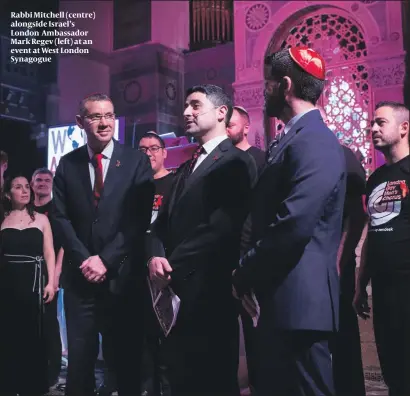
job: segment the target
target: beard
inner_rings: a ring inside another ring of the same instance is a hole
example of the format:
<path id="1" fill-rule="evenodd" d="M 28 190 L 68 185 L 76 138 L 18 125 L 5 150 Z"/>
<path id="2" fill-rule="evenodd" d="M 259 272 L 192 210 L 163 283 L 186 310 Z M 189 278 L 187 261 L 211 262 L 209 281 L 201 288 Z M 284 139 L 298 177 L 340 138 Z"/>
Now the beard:
<path id="1" fill-rule="evenodd" d="M 242 142 L 244 139 L 244 131 L 243 129 L 235 135 L 233 135 L 229 136 L 232 142 L 235 146 Z"/>
<path id="2" fill-rule="evenodd" d="M 265 94 L 265 112 L 267 116 L 272 118 L 274 117 L 280 119 L 286 105 L 285 96 L 283 92 L 279 91 L 276 95 L 270 95 L 266 93 Z"/>

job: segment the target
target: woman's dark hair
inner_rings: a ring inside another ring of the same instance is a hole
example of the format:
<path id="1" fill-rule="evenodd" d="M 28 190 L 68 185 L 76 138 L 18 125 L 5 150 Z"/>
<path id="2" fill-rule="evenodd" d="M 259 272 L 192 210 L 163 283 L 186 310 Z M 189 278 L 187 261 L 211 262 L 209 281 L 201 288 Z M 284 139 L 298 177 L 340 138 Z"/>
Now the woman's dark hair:
<path id="1" fill-rule="evenodd" d="M 25 178 L 28 181 L 27 177 L 21 174 L 16 174 L 5 179 L 3 187 L 1 194 L 0 213 L 1 217 L 1 221 L 3 221 L 5 217 L 9 215 L 12 209 L 12 205 L 11 200 L 6 195 L 11 193 L 12 183 L 16 178 L 21 177 Z M 34 195 L 30 187 L 30 202 L 26 205 L 26 209 L 32 221 L 35 221 L 34 210 L 34 205 L 33 201 L 34 199 Z"/>

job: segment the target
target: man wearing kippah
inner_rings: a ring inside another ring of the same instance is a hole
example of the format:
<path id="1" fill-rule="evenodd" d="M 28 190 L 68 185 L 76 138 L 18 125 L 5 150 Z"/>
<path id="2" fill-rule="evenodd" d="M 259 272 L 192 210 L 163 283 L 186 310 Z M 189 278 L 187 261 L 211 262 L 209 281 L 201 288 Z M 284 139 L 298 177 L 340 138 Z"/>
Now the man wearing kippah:
<path id="1" fill-rule="evenodd" d="M 340 241 L 346 181 L 345 161 L 342 149 L 335 135 L 328 129 L 315 105 L 323 90 L 325 77 L 325 62 L 318 53 L 306 47 L 297 47 L 283 50 L 268 56 L 265 61 L 265 112 L 270 117 L 278 117 L 285 125 L 283 133 L 269 145 L 267 165 L 260 177 L 254 192 L 252 214 L 252 248 L 242 257 L 239 268 L 233 273 L 233 293 L 247 308 L 248 312 L 255 312 L 257 305 L 251 297 L 256 296 L 260 311 L 256 326 L 255 386 L 258 396 L 277 394 L 282 396 L 323 395 L 334 395 L 331 357 L 328 342 L 338 326 L 339 289 L 337 267 L 337 254 Z"/>

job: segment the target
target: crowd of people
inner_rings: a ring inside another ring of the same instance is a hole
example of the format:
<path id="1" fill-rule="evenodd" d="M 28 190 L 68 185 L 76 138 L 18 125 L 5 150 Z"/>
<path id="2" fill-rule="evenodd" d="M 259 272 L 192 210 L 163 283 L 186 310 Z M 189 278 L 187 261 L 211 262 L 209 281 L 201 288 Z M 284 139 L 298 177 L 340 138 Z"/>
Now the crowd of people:
<path id="1" fill-rule="evenodd" d="M 357 314 L 365 319 L 370 315 L 366 288 L 371 280 L 373 295 L 373 316 L 376 342 L 383 375 L 391 396 L 410 395 L 409 365 L 410 343 L 406 337 L 410 321 L 410 310 L 406 308 L 407 280 L 409 276 L 410 206 L 409 110 L 401 103 L 385 102 L 376 105 L 370 133 L 375 148 L 383 153 L 387 163 L 374 171 L 368 180 L 358 158 L 349 148 L 342 146 L 328 126 L 328 116 L 318 104 L 325 82 L 325 63 L 319 54 L 303 46 L 276 52 L 265 59 L 265 114 L 283 120 L 284 128 L 270 144 L 266 152 L 250 145 L 247 138 L 251 122 L 247 109 L 234 105 L 222 88 L 214 85 L 197 85 L 186 91 L 184 112 L 185 130 L 198 144 L 193 156 L 173 172 L 164 166 L 167 155 L 165 140 L 152 130 L 141 136 L 137 151 L 113 140 L 115 118 L 114 103 L 105 94 L 93 94 L 81 100 L 76 122 L 87 134 L 87 144 L 62 157 L 54 176 L 46 167 L 36 170 L 30 179 L 20 174 L 7 175 L 8 155 L 0 151 L 1 202 L 0 261 L 0 394 L 41 396 L 57 382 L 62 360 L 56 302 L 60 285 L 63 289 L 68 341 L 67 396 L 92 396 L 96 391 L 94 370 L 99 350 L 99 335 L 107 371 L 99 395 L 188 396 L 238 396 L 239 326 L 243 327 L 250 388 L 254 396 L 336 395 L 341 396 L 365 396 L 365 390 Z M 169 335 L 165 336 L 154 313 L 148 283 L 163 291 L 170 290 L 181 300 L 177 317 Z M 356 282 L 356 247 L 365 231 L 366 235 Z"/>

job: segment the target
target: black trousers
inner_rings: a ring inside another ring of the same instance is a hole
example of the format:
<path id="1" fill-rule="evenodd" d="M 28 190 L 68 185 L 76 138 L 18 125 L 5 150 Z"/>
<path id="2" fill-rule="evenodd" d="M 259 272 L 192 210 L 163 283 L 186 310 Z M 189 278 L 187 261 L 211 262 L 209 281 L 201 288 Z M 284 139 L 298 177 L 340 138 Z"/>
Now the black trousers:
<path id="1" fill-rule="evenodd" d="M 385 382 L 389 389 L 389 396 L 406 396 L 410 395 L 410 319 L 410 273 L 384 273 L 372 277 L 373 320 L 376 344 L 382 372 Z"/>
<path id="2" fill-rule="evenodd" d="M 335 396 L 333 381 L 331 357 L 328 345 L 330 333 L 315 331 L 287 331 L 271 330 L 262 335 L 257 327 L 257 359 L 255 388 L 257 396 L 271 396 L 275 395 L 286 396 Z"/>
<path id="3" fill-rule="evenodd" d="M 57 292 L 53 300 L 49 304 L 45 304 L 45 310 L 43 319 L 44 323 L 45 340 L 47 349 L 48 361 L 48 373 L 49 385 L 52 386 L 57 383 L 61 370 L 62 348 L 59 323 L 57 316 L 57 309 L 59 292 Z"/>
<path id="4" fill-rule="evenodd" d="M 168 337 L 162 341 L 160 351 L 160 361 L 166 366 L 166 374 L 172 396 L 240 396 L 237 378 L 239 355 L 239 330 L 237 316 L 232 315 L 232 322 L 221 316 L 221 322 L 213 321 L 209 323 L 200 323 L 200 319 L 198 318 L 173 329 Z M 199 323 L 204 325 L 197 327 Z M 210 316 L 204 314 L 205 318 Z"/>
<path id="5" fill-rule="evenodd" d="M 140 379 L 143 325 L 142 311 L 138 309 L 138 298 L 135 292 L 131 290 L 119 296 L 111 294 L 108 289 L 102 287 L 97 290 L 80 292 L 68 289 L 64 292 L 64 301 L 66 314 L 68 345 L 68 357 L 69 361 L 67 373 L 66 396 L 88 396 L 94 395 L 95 383 L 94 369 L 99 349 L 99 332 L 105 344 L 103 353 L 111 355 L 107 359 L 114 368 L 119 396 L 139 395 Z"/>
<path id="6" fill-rule="evenodd" d="M 341 293 L 339 303 L 339 330 L 331 340 L 330 347 L 332 354 L 333 371 L 335 387 L 337 396 L 365 396 L 365 386 L 361 350 L 361 344 L 358 320 L 352 304 L 355 287 L 355 256 L 353 253 L 350 265 L 346 266 L 341 276 L 340 283 Z"/>
<path id="7" fill-rule="evenodd" d="M 256 364 L 255 359 L 255 330 L 252 319 L 241 305 L 240 311 L 243 333 L 244 341 L 246 356 L 248 376 L 248 382 L 251 388 L 255 386 L 255 376 L 256 378 L 255 367 Z"/>

